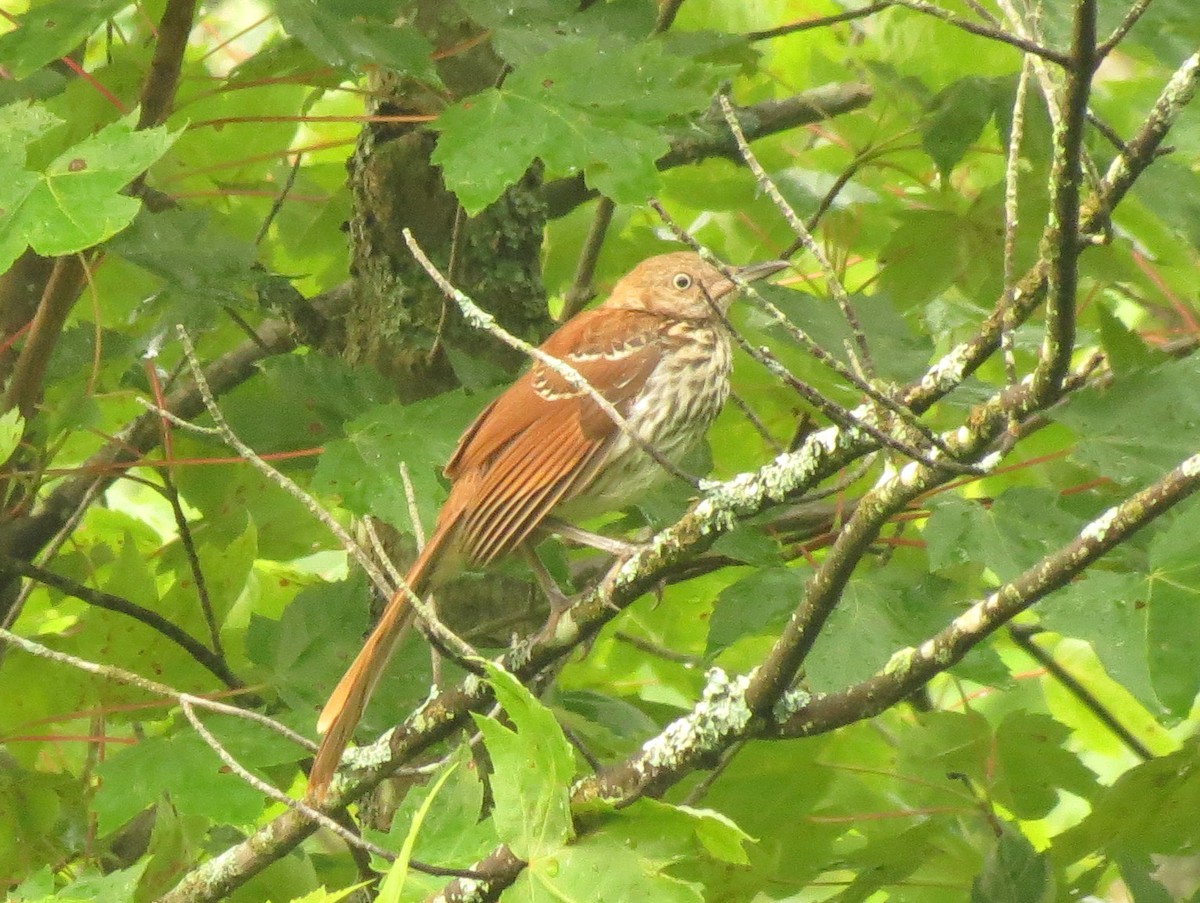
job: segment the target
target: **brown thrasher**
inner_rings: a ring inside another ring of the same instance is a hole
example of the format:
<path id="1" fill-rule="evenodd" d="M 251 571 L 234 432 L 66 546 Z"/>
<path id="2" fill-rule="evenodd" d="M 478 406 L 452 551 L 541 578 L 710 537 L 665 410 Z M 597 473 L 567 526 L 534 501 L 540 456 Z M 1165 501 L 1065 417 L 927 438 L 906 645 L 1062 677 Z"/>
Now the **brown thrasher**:
<path id="1" fill-rule="evenodd" d="M 411 591 L 423 596 L 441 579 L 462 568 L 484 565 L 520 547 L 551 515 L 573 519 L 616 510 L 640 496 L 665 475 L 665 469 L 628 436 L 587 392 L 575 387 L 550 368 L 538 362 L 486 408 L 465 431 L 443 472 L 453 484 L 430 538 L 405 577 Z M 732 353 L 722 320 L 737 286 L 693 252 L 678 252 L 647 258 L 619 281 L 605 302 L 570 319 L 546 340 L 540 349 L 571 366 L 626 419 L 626 426 L 671 462 L 677 462 L 699 441 L 728 395 Z M 309 777 L 309 799 L 322 801 L 342 753 L 401 632 L 413 618 L 404 590 L 392 595 L 379 622 L 325 704 L 317 728 L 324 736 Z M 739 269 L 746 280 L 763 278 L 787 266 L 786 262 L 772 261 Z"/>

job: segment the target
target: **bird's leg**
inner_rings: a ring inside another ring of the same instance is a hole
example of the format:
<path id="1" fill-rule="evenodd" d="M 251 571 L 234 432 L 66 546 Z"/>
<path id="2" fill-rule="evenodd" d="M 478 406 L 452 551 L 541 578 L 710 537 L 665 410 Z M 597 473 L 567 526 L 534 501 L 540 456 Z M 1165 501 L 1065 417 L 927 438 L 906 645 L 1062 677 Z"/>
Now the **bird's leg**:
<path id="1" fill-rule="evenodd" d="M 553 634 L 558 621 L 571 604 L 571 598 L 563 592 L 538 556 L 532 545 L 526 542 L 520 545 L 520 552 L 525 559 L 536 581 L 549 602 L 550 612 L 547 622 L 541 632 L 545 637 Z"/>
<path id="2" fill-rule="evenodd" d="M 608 553 L 619 559 L 630 556 L 641 548 L 639 544 L 609 537 L 577 527 L 554 517 L 547 517 L 542 524 L 543 529 L 564 539 Z"/>

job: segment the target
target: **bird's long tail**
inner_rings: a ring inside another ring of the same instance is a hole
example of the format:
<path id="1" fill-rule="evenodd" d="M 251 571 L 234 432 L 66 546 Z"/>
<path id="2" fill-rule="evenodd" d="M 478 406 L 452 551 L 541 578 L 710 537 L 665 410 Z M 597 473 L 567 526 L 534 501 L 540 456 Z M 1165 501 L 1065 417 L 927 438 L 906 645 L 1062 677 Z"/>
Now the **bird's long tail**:
<path id="1" fill-rule="evenodd" d="M 409 603 L 407 592 L 401 589 L 390 598 L 378 623 L 327 700 L 318 719 L 317 731 L 323 735 L 309 776 L 307 800 L 318 805 L 323 802 L 342 755 L 399 640 L 413 620 L 413 610 Z M 447 531 L 437 531 L 411 567 L 405 581 L 410 590 L 419 595 L 425 594 L 430 582 L 431 573 Z"/>

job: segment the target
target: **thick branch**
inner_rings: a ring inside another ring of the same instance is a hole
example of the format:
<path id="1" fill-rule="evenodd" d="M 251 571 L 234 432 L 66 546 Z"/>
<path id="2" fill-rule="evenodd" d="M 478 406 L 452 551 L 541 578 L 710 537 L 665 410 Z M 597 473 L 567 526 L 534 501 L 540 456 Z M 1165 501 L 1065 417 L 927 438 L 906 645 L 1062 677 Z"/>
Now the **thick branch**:
<path id="1" fill-rule="evenodd" d="M 41 395 L 42 383 L 50 357 L 66 319 L 83 285 L 85 274 L 85 262 L 79 254 L 58 258 L 43 292 L 27 339 L 17 360 L 4 402 L 4 410 L 18 408 L 26 419 L 32 416 Z"/>
<path id="2" fill-rule="evenodd" d="M 1055 142 L 1055 153 L 1051 176 L 1051 218 L 1046 253 L 1049 264 L 1049 288 L 1042 358 L 1034 375 L 1034 387 L 1048 398 L 1056 393 L 1067 373 L 1075 343 L 1075 309 L 1078 284 L 1078 258 L 1081 247 L 1079 232 L 1081 183 L 1083 176 L 1083 145 L 1091 83 L 1095 68 L 1096 14 L 1095 0 L 1078 0 L 1063 115 Z"/>
<path id="3" fill-rule="evenodd" d="M 194 19 L 196 0 L 168 0 L 159 25 L 155 50 L 147 78 L 141 91 L 138 129 L 144 129 L 158 125 L 166 119 L 174 100 L 184 53 Z"/>

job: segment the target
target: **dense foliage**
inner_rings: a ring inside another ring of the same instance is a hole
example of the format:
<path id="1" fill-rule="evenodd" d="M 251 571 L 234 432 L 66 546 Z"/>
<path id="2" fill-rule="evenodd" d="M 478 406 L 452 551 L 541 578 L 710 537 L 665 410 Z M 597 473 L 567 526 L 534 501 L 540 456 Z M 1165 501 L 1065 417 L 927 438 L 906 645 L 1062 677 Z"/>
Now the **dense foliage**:
<path id="1" fill-rule="evenodd" d="M 1193 0 L 684 1 L 288 0 L 17 0 L 0 23 L 0 369 L 5 385 L 0 426 L 0 886 L 16 900 L 331 900 L 378 891 L 380 899 L 709 900 L 1199 900 L 1200 505 L 1185 500 L 1200 484 L 1200 114 L 1188 106 L 1200 78 L 1200 22 Z M 796 266 L 731 316 L 741 338 L 730 404 L 687 469 L 710 479 L 700 494 L 676 479 L 638 507 L 591 526 L 656 541 L 607 581 L 605 559 L 548 540 L 539 550 L 556 576 L 581 594 L 570 630 L 505 651 L 510 635 L 534 635 L 543 613 L 515 612 L 536 596 L 519 562 L 457 582 L 443 601 L 447 622 L 494 664 L 432 659 L 423 637 L 409 637 L 359 731 L 364 745 L 396 726 L 340 785 L 335 817 L 378 847 L 363 850 L 280 801 L 302 797 L 310 749 L 278 725 L 312 739 L 315 712 L 357 648 L 381 593 L 332 530 L 377 563 L 371 523 L 398 558 L 412 553 L 413 513 L 428 528 L 446 490 L 439 473 L 460 431 L 520 366 L 408 258 L 404 227 L 475 301 L 531 342 L 646 255 L 679 247 L 674 224 L 725 262 L 790 256 Z M 738 120 L 764 173 L 755 176 L 730 134 Z"/>

